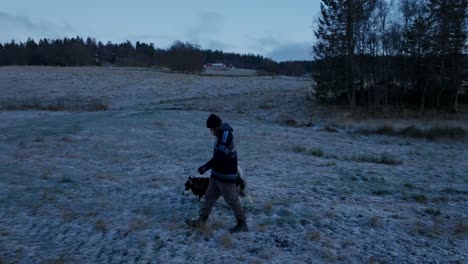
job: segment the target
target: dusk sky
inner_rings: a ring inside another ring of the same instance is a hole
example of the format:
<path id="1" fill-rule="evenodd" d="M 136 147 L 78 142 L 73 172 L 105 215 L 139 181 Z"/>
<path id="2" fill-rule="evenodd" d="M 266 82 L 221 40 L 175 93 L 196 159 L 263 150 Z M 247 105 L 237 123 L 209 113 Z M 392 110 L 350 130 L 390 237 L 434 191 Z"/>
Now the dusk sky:
<path id="1" fill-rule="evenodd" d="M 320 0 L 273 1 L 263 0 L 250 1 L 244 0 L 221 1 L 207 0 L 180 0 L 176 1 L 140 0 L 131 1 L 125 0 L 82 0 L 78 1 L 50 0 L 0 0 L 0 42 L 4 43 L 12 40 L 24 42 L 29 37 L 35 39 L 72 37 L 78 35 L 84 37 L 90 36 L 99 41 L 122 42 L 128 40 L 152 43 L 159 48 L 167 48 L 176 40 L 188 41 L 199 45 L 203 48 L 244 53 L 258 54 L 278 60 L 310 59 L 313 42 L 313 23 L 319 12 Z"/>

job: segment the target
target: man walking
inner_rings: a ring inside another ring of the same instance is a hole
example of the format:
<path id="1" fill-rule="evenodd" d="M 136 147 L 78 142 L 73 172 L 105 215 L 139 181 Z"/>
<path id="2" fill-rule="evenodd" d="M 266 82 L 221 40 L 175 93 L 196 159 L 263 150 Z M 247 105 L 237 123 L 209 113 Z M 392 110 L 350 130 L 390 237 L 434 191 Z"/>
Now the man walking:
<path id="1" fill-rule="evenodd" d="M 198 173 L 202 174 L 211 169 L 211 176 L 209 180 L 209 185 L 205 197 L 205 202 L 199 212 L 199 218 L 195 220 L 187 220 L 186 223 L 192 227 L 197 227 L 205 224 L 217 199 L 222 196 L 226 202 L 232 209 L 236 218 L 237 222 L 236 226 L 229 230 L 231 233 L 248 231 L 244 210 L 240 202 L 236 185 L 237 180 L 239 176 L 237 166 L 237 153 L 234 144 L 232 127 L 228 124 L 223 122 L 217 115 L 211 114 L 206 121 L 206 126 L 216 138 L 214 149 L 213 156 L 209 161 L 198 169 Z"/>

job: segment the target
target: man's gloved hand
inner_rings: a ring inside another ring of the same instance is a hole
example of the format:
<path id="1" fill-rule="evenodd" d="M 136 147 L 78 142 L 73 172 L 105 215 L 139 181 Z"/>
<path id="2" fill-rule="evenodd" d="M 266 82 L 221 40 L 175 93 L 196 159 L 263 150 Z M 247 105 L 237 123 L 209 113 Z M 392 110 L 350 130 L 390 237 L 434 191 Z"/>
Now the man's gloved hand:
<path id="1" fill-rule="evenodd" d="M 198 172 L 202 175 L 208 170 L 204 167 L 206 166 L 202 166 L 198 168 Z"/>

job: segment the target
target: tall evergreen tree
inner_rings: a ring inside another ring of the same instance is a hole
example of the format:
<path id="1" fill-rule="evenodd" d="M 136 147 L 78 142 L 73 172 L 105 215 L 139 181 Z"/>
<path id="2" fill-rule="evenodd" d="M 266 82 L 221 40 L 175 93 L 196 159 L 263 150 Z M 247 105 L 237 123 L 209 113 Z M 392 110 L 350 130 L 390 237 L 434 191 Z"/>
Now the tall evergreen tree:
<path id="1" fill-rule="evenodd" d="M 375 0 L 323 0 L 321 3 L 321 13 L 318 26 L 315 34 L 317 42 L 314 48 L 315 55 L 322 65 L 320 73 L 316 77 L 317 86 L 316 95 L 320 98 L 325 98 L 330 97 L 334 98 L 346 96 L 353 112 L 356 107 L 356 88 L 355 84 L 356 78 L 356 44 L 359 30 L 369 18 L 375 6 Z"/>
<path id="2" fill-rule="evenodd" d="M 467 37 L 466 27 L 467 19 L 467 0 L 454 0 L 450 1 L 438 0 L 430 0 L 429 6 L 433 23 L 433 36 L 432 49 L 434 57 L 434 71 L 437 77 L 432 84 L 435 86 L 435 100 L 434 105 L 436 109 L 440 107 L 440 99 L 446 92 L 453 103 L 452 108 L 453 111 L 458 111 L 458 97 L 464 76 L 463 51 L 465 50 Z"/>

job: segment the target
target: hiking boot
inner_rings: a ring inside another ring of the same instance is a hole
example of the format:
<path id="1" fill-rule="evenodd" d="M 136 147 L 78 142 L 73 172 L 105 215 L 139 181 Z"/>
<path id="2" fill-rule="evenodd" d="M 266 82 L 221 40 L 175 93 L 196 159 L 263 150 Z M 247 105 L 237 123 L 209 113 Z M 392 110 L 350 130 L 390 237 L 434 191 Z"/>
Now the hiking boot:
<path id="1" fill-rule="evenodd" d="M 198 219 L 190 220 L 188 219 L 185 221 L 188 226 L 195 228 L 201 227 L 201 226 L 205 225 L 206 221 L 207 221 L 208 217 L 204 217 L 200 216 Z"/>
<path id="2" fill-rule="evenodd" d="M 229 232 L 232 233 L 244 232 L 248 232 L 248 227 L 245 220 L 238 220 L 236 226 L 230 229 Z"/>

